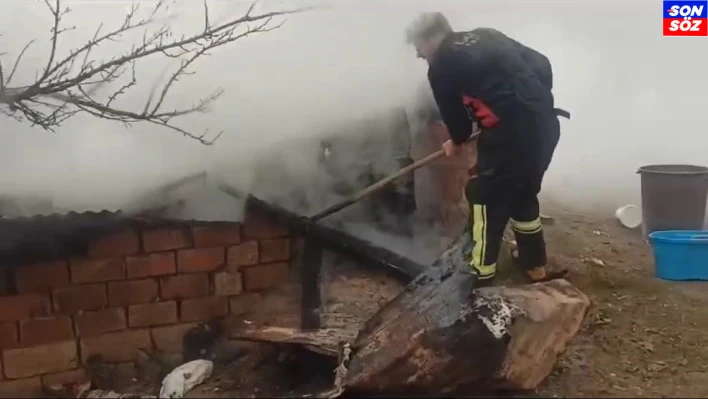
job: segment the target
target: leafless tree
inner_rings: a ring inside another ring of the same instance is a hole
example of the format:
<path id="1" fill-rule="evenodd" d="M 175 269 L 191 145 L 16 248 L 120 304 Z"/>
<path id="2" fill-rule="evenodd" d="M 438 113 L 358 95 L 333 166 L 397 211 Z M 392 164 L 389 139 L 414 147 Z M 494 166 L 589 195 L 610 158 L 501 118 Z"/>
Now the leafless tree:
<path id="1" fill-rule="evenodd" d="M 62 33 L 70 29 L 62 27 L 62 18 L 71 10 L 67 7 L 62 7 L 61 0 L 43 0 L 53 16 L 53 25 L 51 29 L 51 45 L 46 66 L 37 72 L 33 84 L 12 86 L 13 79 L 27 50 L 36 40 L 28 42 L 8 69 L 4 69 L 0 58 L 0 112 L 19 121 L 27 121 L 46 130 L 52 131 L 64 121 L 79 113 L 87 113 L 97 117 L 117 121 L 129 125 L 138 122 L 145 122 L 171 129 L 204 144 L 212 144 L 222 133 L 209 135 L 209 130 L 196 134 L 179 127 L 172 122 L 175 118 L 189 114 L 205 112 L 223 94 L 223 89 L 218 89 L 185 109 L 163 109 L 163 104 L 174 84 L 184 76 L 194 74 L 188 70 L 198 58 L 208 55 L 211 50 L 254 34 L 268 32 L 281 27 L 284 20 L 273 24 L 275 19 L 304 9 L 253 14 L 255 3 L 239 18 L 215 25 L 210 22 L 209 10 L 206 0 L 204 0 L 204 26 L 197 34 L 176 36 L 168 22 L 151 31 L 147 27 L 155 22 L 157 14 L 166 10 L 165 0 L 160 0 L 145 18 L 137 18 L 139 6 L 135 3 L 125 17 L 121 26 L 111 31 L 104 32 L 102 23 L 87 44 L 70 50 L 66 57 L 59 57 L 59 44 Z M 141 110 L 124 109 L 114 105 L 115 100 L 137 85 L 135 69 L 136 63 L 153 57 L 167 57 L 178 60 L 179 67 L 171 74 L 163 85 L 152 90 Z M 127 32 L 143 29 L 142 43 L 121 54 L 106 60 L 96 60 L 91 57 L 92 51 L 101 45 L 118 39 Z M 98 99 L 98 90 L 120 80 L 125 81 L 115 85 L 104 98 Z"/>

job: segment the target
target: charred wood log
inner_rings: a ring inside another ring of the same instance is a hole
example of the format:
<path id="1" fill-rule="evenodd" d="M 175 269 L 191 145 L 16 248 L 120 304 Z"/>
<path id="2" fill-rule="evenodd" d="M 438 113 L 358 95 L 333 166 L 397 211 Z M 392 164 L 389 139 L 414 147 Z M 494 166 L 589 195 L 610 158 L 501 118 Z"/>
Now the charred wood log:
<path id="1" fill-rule="evenodd" d="M 314 352 L 332 357 L 342 356 L 343 343 L 354 342 L 343 382 L 317 397 L 336 397 L 344 390 L 353 396 L 384 395 L 472 395 L 501 390 L 529 390 L 538 386 L 551 372 L 558 358 L 579 328 L 589 306 L 588 298 L 564 279 L 526 286 L 479 288 L 470 295 L 470 275 L 456 271 L 445 276 L 437 269 L 417 278 L 407 290 L 382 308 L 359 332 L 342 329 L 326 329 L 314 331 L 246 325 L 234 330 L 230 338 L 300 345 Z"/>
<path id="2" fill-rule="evenodd" d="M 341 343 L 353 341 L 356 337 L 357 333 L 356 329 L 335 329 L 327 328 L 311 331 L 304 331 L 299 329 L 280 327 L 252 325 L 234 325 L 230 333 L 230 339 L 245 340 L 260 342 L 268 342 L 282 344 L 295 344 L 303 346 L 314 352 L 331 357 L 337 357 Z"/>
<path id="3" fill-rule="evenodd" d="M 503 389 L 518 390 L 533 389 L 549 375 L 559 355 L 579 329 L 590 303 L 585 295 L 565 280 L 558 280 L 521 287 L 491 287 L 470 291 L 475 282 L 474 275 L 448 267 L 439 267 L 420 276 L 403 292 L 368 321 L 356 339 L 345 385 L 348 392 L 364 394 L 378 393 L 395 394 L 444 394 L 463 393 L 467 395 Z"/>
<path id="4" fill-rule="evenodd" d="M 458 269 L 464 271 L 469 269 L 468 264 L 468 260 L 474 245 L 469 234 L 463 233 L 450 245 L 448 249 L 443 252 L 440 256 L 433 264 L 433 268 L 442 268 L 450 272 L 451 270 Z"/>

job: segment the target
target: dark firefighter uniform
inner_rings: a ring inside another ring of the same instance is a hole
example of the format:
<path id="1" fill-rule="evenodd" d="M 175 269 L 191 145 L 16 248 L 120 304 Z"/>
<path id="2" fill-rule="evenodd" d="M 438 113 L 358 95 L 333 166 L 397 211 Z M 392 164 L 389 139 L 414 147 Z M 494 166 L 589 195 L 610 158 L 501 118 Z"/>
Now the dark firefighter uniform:
<path id="1" fill-rule="evenodd" d="M 428 77 L 443 120 L 448 128 L 452 141 L 458 145 L 467 142 L 475 126 L 483 130 L 477 139 L 478 160 L 477 165 L 478 178 L 467 183 L 466 194 L 470 207 L 470 232 L 475 243 L 470 263 L 481 280 L 493 278 L 496 272 L 496 264 L 505 226 L 510 221 L 517 241 L 520 267 L 524 268 L 532 279 L 532 271 L 546 265 L 546 253 L 537 198 L 544 174 L 549 165 L 560 135 L 559 123 L 554 110 L 554 99 L 552 93 L 552 71 L 550 63 L 546 57 L 493 29 L 480 28 L 467 32 L 453 32 L 445 38 L 430 64 Z"/>

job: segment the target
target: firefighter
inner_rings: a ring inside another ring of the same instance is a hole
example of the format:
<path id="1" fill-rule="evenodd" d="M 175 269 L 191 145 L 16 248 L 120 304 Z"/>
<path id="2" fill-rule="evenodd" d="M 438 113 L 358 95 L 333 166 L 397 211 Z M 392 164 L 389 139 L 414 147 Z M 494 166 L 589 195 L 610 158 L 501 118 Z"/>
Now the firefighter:
<path id="1" fill-rule="evenodd" d="M 477 128 L 483 132 L 474 141 L 477 148 L 477 178 L 469 179 L 464 191 L 470 206 L 470 233 L 475 244 L 471 255 L 470 264 L 481 283 L 490 283 L 495 276 L 497 259 L 506 225 L 510 221 L 518 246 L 518 264 L 532 283 L 562 276 L 566 271 L 552 273 L 546 268 L 547 257 L 539 210 L 538 196 L 544 174 L 549 166 L 560 135 L 560 127 L 554 108 L 551 65 L 546 57 L 491 28 L 479 28 L 466 32 L 454 32 L 446 18 L 440 13 L 423 13 L 411 24 L 406 33 L 408 43 L 415 46 L 418 56 L 429 63 L 428 79 L 441 115 L 451 138 L 442 145 L 447 156 L 455 156 Z"/>

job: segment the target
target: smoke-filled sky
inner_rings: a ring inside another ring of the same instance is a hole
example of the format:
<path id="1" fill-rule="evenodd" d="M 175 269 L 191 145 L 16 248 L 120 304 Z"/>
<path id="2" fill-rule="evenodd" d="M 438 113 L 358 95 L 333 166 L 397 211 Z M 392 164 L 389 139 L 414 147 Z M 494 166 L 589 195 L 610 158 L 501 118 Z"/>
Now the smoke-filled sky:
<path id="1" fill-rule="evenodd" d="M 574 119 L 562 122 L 562 137 L 545 184 L 546 193 L 569 203 L 619 205 L 638 200 L 639 178 L 635 172 L 640 165 L 656 163 L 685 163 L 708 164 L 708 135 L 705 130 L 708 55 L 708 38 L 663 38 L 660 0 L 591 1 L 587 0 L 521 1 L 444 1 L 342 0 L 325 2 L 327 8 L 291 16 L 280 30 L 246 38 L 218 50 L 195 64 L 196 74 L 183 79 L 174 89 L 168 106 L 187 106 L 220 86 L 227 90 L 211 113 L 188 116 L 180 125 L 195 131 L 207 128 L 226 131 L 216 144 L 207 148 L 174 132 L 147 125 L 125 126 L 87 116 L 75 116 L 53 134 L 3 117 L 0 124 L 3 144 L 0 148 L 0 185 L 2 193 L 49 193 L 64 208 L 108 208 L 120 205 L 141 189 L 193 172 L 218 167 L 232 177 L 248 178 L 251 161 L 273 158 L 272 148 L 293 149 L 294 143 L 339 120 L 355 118 L 408 101 L 425 77 L 426 66 L 403 41 L 403 30 L 419 11 L 444 11 L 457 31 L 482 26 L 493 27 L 546 54 L 554 65 L 557 106 L 570 110 Z M 8 67 L 28 39 L 37 38 L 21 65 L 14 83 L 28 84 L 46 62 L 51 16 L 41 0 L 6 0 L 0 2 L 0 46 L 3 66 Z M 73 9 L 63 23 L 77 28 L 63 35 L 59 47 L 60 55 L 85 42 L 101 22 L 108 28 L 118 26 L 131 1 L 77 0 L 64 2 Z M 158 57 L 137 65 L 141 88 L 123 98 L 120 106 L 141 110 L 146 94 L 172 64 Z M 170 7 L 173 29 L 178 35 L 203 28 L 202 1 L 181 0 Z M 229 0 L 209 0 L 212 21 L 219 22 L 241 15 L 249 3 Z M 137 34 L 93 51 L 94 58 L 106 58 L 118 51 L 125 51 L 141 37 Z M 260 10 L 297 7 L 297 1 L 263 2 Z M 297 168 L 298 154 L 289 154 L 290 172 L 308 174 L 308 167 Z M 155 2 L 142 0 L 145 11 Z"/>

